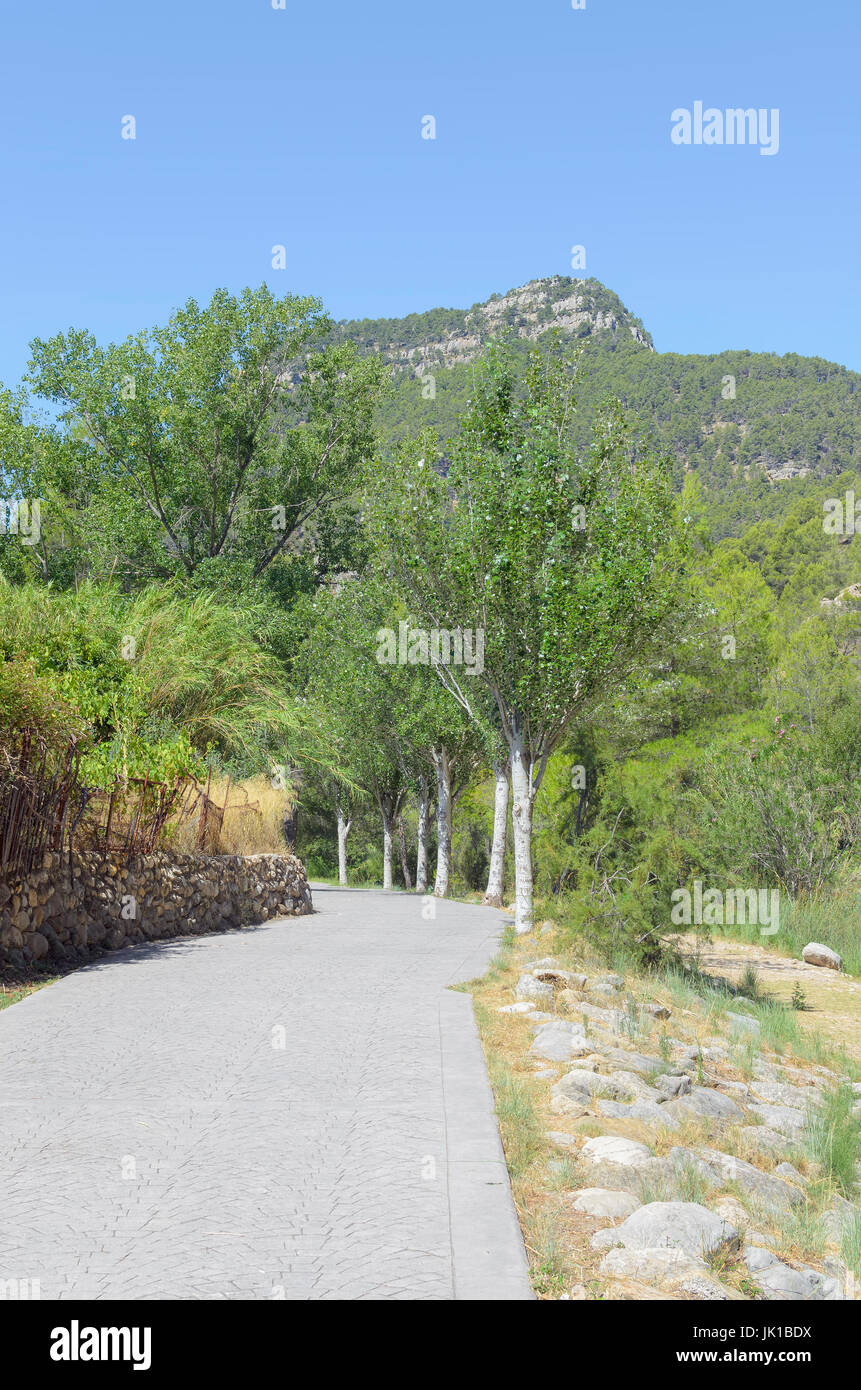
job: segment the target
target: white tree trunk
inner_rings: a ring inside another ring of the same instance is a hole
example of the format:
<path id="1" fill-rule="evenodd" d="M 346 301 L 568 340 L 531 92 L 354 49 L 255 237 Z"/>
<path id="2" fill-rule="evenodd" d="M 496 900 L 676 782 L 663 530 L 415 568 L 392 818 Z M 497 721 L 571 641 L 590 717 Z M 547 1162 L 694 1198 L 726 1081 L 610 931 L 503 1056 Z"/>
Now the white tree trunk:
<path id="1" fill-rule="evenodd" d="M 437 859 L 434 896 L 445 897 L 449 890 L 452 832 L 452 808 L 450 768 L 447 752 L 444 746 L 433 752 L 437 776 Z"/>
<path id="2" fill-rule="evenodd" d="M 493 834 L 487 887 L 483 901 L 485 905 L 500 907 L 503 903 L 504 885 L 504 864 L 509 796 L 509 767 L 505 764 L 494 764 L 495 786 Z"/>
<path id="3" fill-rule="evenodd" d="M 412 885 L 408 860 L 406 840 L 402 814 L 399 811 L 397 819 L 397 830 L 402 870 L 404 880 L 404 884 L 407 891 L 412 891 Z"/>
<path id="4" fill-rule="evenodd" d="M 429 823 L 429 798 L 427 785 L 423 776 L 419 784 L 416 875 L 416 892 L 425 893 L 427 886 Z"/>
<path id="5" fill-rule="evenodd" d="M 347 870 L 346 847 L 348 833 L 352 822 L 346 818 L 343 808 L 339 800 L 336 807 L 337 815 L 338 861 L 338 879 L 341 886 L 347 886 Z"/>
<path id="6" fill-rule="evenodd" d="M 390 891 L 393 886 L 392 870 L 393 850 L 393 817 L 387 810 L 381 808 L 381 813 L 383 825 L 383 888 Z"/>
<path id="7" fill-rule="evenodd" d="M 515 872 L 515 931 L 520 934 L 530 931 L 533 925 L 533 882 L 531 852 L 533 797 L 531 784 L 529 762 L 519 738 L 516 734 L 511 743 L 512 806 L 512 819 Z"/>

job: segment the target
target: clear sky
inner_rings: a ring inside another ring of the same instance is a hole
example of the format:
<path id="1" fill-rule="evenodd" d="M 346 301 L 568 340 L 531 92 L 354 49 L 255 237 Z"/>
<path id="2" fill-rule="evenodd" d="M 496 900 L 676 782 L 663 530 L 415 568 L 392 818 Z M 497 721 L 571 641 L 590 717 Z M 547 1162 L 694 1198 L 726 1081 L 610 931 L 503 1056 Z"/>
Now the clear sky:
<path id="1" fill-rule="evenodd" d="M 565 0 L 320 0 L 218 0 L 7 0 L 0 53 L 1 320 L 0 380 L 12 386 L 26 367 L 28 341 L 75 325 L 111 340 L 162 320 L 183 300 L 267 280 L 273 289 L 318 294 L 335 317 L 393 316 L 437 306 L 462 307 L 553 272 L 595 275 L 642 317 L 660 351 L 704 352 L 733 347 L 821 355 L 861 370 L 859 242 L 859 3 L 851 0 L 588 0 L 581 11 Z M 768 157 L 757 146 L 672 144 L 670 113 L 698 101 L 709 107 L 779 108 L 779 152 Z M 570 268 L 574 244 L 586 246 L 586 272 Z M 286 246 L 287 270 L 272 269 L 272 246 Z M 122 117 L 135 116 L 136 140 L 121 139 Z M 421 139 L 422 116 L 436 119 L 436 140 Z"/>

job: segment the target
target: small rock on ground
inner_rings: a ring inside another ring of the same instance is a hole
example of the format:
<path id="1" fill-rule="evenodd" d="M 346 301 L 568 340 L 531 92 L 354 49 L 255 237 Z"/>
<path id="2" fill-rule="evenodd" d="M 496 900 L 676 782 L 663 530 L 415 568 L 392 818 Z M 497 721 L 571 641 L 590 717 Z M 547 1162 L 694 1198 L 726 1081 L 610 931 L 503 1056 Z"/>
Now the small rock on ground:
<path id="1" fill-rule="evenodd" d="M 643 1166 L 653 1157 L 646 1144 L 619 1136 L 605 1135 L 588 1139 L 583 1145 L 582 1154 L 585 1161 L 591 1164 L 605 1163 L 633 1167 Z"/>
<path id="2" fill-rule="evenodd" d="M 795 1139 L 800 1136 L 805 1126 L 806 1115 L 804 1111 L 792 1107 L 762 1103 L 753 1103 L 748 1107 L 751 1112 L 759 1117 L 767 1127 L 790 1139 Z"/>
<path id="3" fill-rule="evenodd" d="M 739 1121 L 744 1119 L 743 1112 L 731 1098 L 712 1089 L 698 1086 L 692 1088 L 690 1092 L 666 1103 L 666 1108 L 674 1118 L 681 1119 L 690 1116 L 696 1116 L 724 1121 Z"/>
<path id="4" fill-rule="evenodd" d="M 640 1204 L 638 1200 L 633 1194 L 623 1191 L 600 1188 L 585 1188 L 577 1191 L 573 1205 L 574 1210 L 596 1218 L 613 1221 L 623 1221 L 635 1211 Z"/>
<path id="5" fill-rule="evenodd" d="M 618 1244 L 628 1249 L 655 1249 L 665 1247 L 680 1250 L 689 1256 L 702 1261 L 707 1255 L 724 1247 L 738 1244 L 739 1234 L 737 1228 L 700 1204 L 688 1202 L 653 1202 L 641 1207 L 617 1227 L 599 1231 L 592 1237 L 593 1248 L 598 1249 Z"/>
<path id="6" fill-rule="evenodd" d="M 842 957 L 830 948 L 820 943 L 810 942 L 802 949 L 802 958 L 805 963 L 840 971 L 843 967 Z"/>

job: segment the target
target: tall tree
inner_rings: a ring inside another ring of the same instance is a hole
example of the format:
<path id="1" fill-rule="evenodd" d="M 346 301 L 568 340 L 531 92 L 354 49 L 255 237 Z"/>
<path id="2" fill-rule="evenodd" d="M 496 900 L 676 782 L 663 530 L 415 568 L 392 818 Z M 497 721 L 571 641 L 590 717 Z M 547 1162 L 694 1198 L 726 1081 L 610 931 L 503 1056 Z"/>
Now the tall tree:
<path id="1" fill-rule="evenodd" d="M 195 575 L 231 561 L 244 577 L 258 577 L 290 550 L 353 486 L 354 470 L 373 448 L 372 416 L 384 379 L 379 359 L 360 357 L 354 346 L 342 342 L 314 351 L 328 325 L 317 300 L 290 296 L 278 299 L 263 285 L 236 296 L 219 289 L 205 308 L 190 300 L 163 325 L 102 348 L 88 331 L 73 331 L 33 343 L 29 380 L 38 395 L 62 407 L 61 423 L 85 445 L 89 520 L 88 561 L 92 568 L 146 576 Z"/>
<path id="2" fill-rule="evenodd" d="M 392 472 L 374 474 L 372 515 L 378 538 L 412 607 L 429 625 L 484 633 L 483 680 L 493 702 L 511 766 L 517 931 L 532 927 L 532 813 L 548 759 L 588 701 L 620 680 L 646 639 L 671 609 L 680 559 L 667 466 L 636 454 L 620 408 L 611 404 L 595 420 L 592 448 L 582 452 L 573 440 L 574 374 L 572 362 L 538 349 L 532 354 L 522 394 L 515 390 L 515 374 L 503 351 L 491 352 L 478 374 L 472 403 L 451 450 L 451 465 L 446 478 L 432 466 L 440 451 L 430 435 L 402 448 Z M 455 665 L 440 666 L 437 673 L 458 701 L 480 724 L 483 715 L 473 693 L 474 680 Z"/>

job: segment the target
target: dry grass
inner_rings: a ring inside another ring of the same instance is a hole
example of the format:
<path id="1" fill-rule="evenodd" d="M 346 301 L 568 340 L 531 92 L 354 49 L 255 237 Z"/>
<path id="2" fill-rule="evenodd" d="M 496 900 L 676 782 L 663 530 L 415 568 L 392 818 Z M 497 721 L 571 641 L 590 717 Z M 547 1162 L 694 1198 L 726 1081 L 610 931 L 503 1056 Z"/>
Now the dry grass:
<path id="1" fill-rule="evenodd" d="M 475 1001 L 476 1017 L 486 1052 L 502 1141 L 511 1178 L 513 1195 L 524 1236 L 533 1286 L 540 1299 L 558 1299 L 581 1283 L 598 1290 L 593 1268 L 600 1257 L 589 1246 L 589 1237 L 603 1223 L 572 1212 L 567 1191 L 578 1182 L 576 1162 L 548 1142 L 544 1134 L 548 1129 L 574 1131 L 571 1122 L 550 1113 L 549 1105 L 551 1081 L 538 1081 L 533 1076 L 534 1059 L 527 1058 L 529 1026 L 520 1016 L 499 1014 L 495 1009 L 511 1000 L 511 992 L 519 971 L 507 949 L 497 956 L 487 977 L 470 985 Z"/>
<path id="2" fill-rule="evenodd" d="M 220 830 L 207 836 L 207 853 L 248 855 L 260 853 L 282 853 L 286 850 L 281 825 L 289 803 L 286 791 L 274 788 L 265 774 L 241 782 L 227 784 L 227 778 L 213 779 L 209 794 L 216 806 L 224 807 L 226 795 L 228 800 Z M 195 851 L 200 821 L 196 816 L 171 830 L 169 839 L 171 847 L 184 852 Z M 209 822 L 210 833 L 216 829 L 217 817 Z"/>
<path id="3" fill-rule="evenodd" d="M 612 1133 L 645 1142 L 656 1156 L 664 1157 L 670 1148 L 714 1147 L 739 1157 L 770 1174 L 776 1161 L 753 1147 L 739 1128 L 687 1117 L 673 1130 L 656 1130 L 635 1120 L 589 1115 L 576 1118 L 554 1114 L 549 1105 L 555 1078 L 537 1079 L 536 1069 L 554 1069 L 561 1077 L 569 1067 L 530 1057 L 531 1025 L 525 1015 L 497 1013 L 498 1008 L 512 1002 L 516 982 L 529 960 L 552 955 L 563 965 L 594 975 L 607 973 L 603 962 L 576 957 L 549 933 L 526 941 L 509 939 L 486 977 L 467 986 L 473 996 L 492 1078 L 513 1191 L 529 1256 L 533 1285 L 540 1298 L 557 1298 L 579 1288 L 574 1297 L 666 1299 L 679 1296 L 625 1281 L 610 1284 L 597 1273 L 604 1251 L 592 1251 L 589 1238 L 608 1223 L 573 1211 L 572 1189 L 591 1184 L 575 1153 L 568 1154 L 545 1139 L 548 1130 L 580 1137 Z M 659 974 L 627 978 L 624 991 L 605 1003 L 625 1010 L 628 1044 L 672 1060 L 670 1037 L 707 1050 L 719 1039 L 730 1050 L 728 1060 L 701 1057 L 701 1073 L 695 1080 L 705 1085 L 750 1078 L 759 1058 L 776 1062 L 836 1061 L 833 1044 L 810 1032 L 775 1040 L 782 1055 L 777 1055 L 770 1036 L 729 1039 L 725 1010 L 747 1011 L 759 1018 L 771 1007 L 769 972 L 758 959 L 756 980 L 749 971 L 745 983 L 761 997 L 746 1010 L 717 982 L 684 971 L 668 978 Z M 645 1195 L 648 1200 L 699 1200 L 711 1205 L 722 1196 L 735 1196 L 750 1213 L 751 1224 L 768 1235 L 783 1258 L 800 1263 L 820 1260 L 824 1249 L 821 1216 L 832 1185 L 820 1182 L 819 1165 L 788 1140 L 784 1157 L 814 1183 L 810 1201 L 788 1215 L 757 1209 L 730 1181 L 706 1195 L 696 1173 L 680 1173 L 663 1194 Z M 715 1272 L 737 1297 L 757 1297 L 756 1286 L 736 1253 Z M 639 1011 L 644 1002 L 665 1004 L 672 1011 L 670 1020 L 657 1020 Z M 556 1000 L 539 1004 L 543 1012 L 577 1019 L 577 1005 L 567 1010 Z"/>

